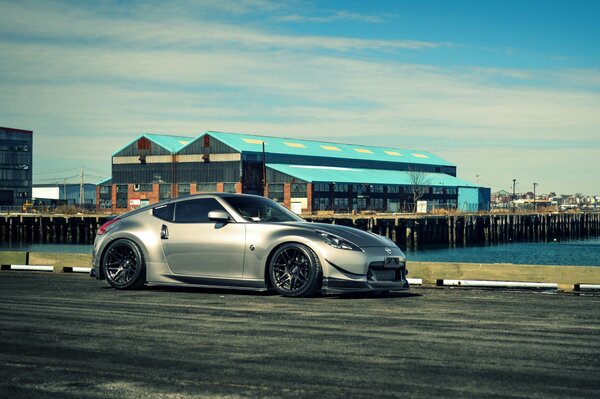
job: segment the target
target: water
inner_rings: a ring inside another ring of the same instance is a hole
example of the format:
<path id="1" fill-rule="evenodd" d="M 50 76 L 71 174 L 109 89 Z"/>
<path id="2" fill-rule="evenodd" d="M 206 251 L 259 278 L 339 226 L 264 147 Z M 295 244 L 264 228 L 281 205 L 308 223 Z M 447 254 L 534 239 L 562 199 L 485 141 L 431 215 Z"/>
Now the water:
<path id="1" fill-rule="evenodd" d="M 0 251 L 22 251 L 35 252 L 58 253 L 69 253 L 92 254 L 93 245 L 73 244 L 37 244 L 0 242 Z"/>
<path id="2" fill-rule="evenodd" d="M 417 261 L 446 262 L 489 263 L 504 263 L 550 265 L 600 266 L 600 238 L 592 239 L 542 243 L 515 243 L 486 246 L 479 246 L 448 248 L 441 248 L 410 250 L 405 251 L 408 260 Z"/>
<path id="3" fill-rule="evenodd" d="M 479 246 L 446 248 L 423 248 L 416 250 L 407 249 L 405 253 L 408 260 L 413 261 L 484 263 L 506 263 L 552 265 L 575 265 L 600 266 L 600 238 L 593 239 L 543 243 L 516 243 L 487 246 Z M 50 244 L 25 244 L 0 242 L 0 250 L 65 253 L 79 253 L 92 254 L 92 245 Z"/>

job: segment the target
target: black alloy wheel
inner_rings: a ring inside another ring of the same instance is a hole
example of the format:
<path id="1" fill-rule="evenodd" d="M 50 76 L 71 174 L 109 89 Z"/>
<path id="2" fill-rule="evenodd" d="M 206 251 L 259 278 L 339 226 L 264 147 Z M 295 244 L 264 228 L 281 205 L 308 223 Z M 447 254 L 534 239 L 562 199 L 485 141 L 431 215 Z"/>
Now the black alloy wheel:
<path id="1" fill-rule="evenodd" d="M 107 282 L 113 287 L 119 289 L 133 289 L 141 287 L 145 282 L 145 266 L 143 256 L 138 246 L 130 240 L 123 239 L 119 239 L 109 245 L 104 255 L 102 265 Z"/>
<path id="2" fill-rule="evenodd" d="M 290 243 L 279 247 L 273 255 L 269 264 L 269 273 L 272 284 L 276 291 L 285 296 L 296 297 L 306 297 L 315 295 L 321 289 L 322 279 L 322 269 L 318 258 L 314 252 L 308 247 L 302 244 L 296 243 Z"/>

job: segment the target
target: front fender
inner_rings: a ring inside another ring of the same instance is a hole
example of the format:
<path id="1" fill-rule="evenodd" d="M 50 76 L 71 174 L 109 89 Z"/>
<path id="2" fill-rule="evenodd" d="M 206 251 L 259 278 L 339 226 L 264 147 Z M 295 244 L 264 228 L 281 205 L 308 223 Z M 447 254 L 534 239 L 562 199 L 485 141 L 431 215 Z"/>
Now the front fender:
<path id="1" fill-rule="evenodd" d="M 355 275 L 367 275 L 367 256 L 362 252 L 336 249 L 319 240 L 316 234 L 309 233 L 305 230 L 288 229 L 266 225 L 255 225 L 249 224 L 247 228 L 246 243 L 246 254 L 244 262 L 244 278 L 265 279 L 265 273 L 267 269 L 269 257 L 278 246 L 286 243 L 295 242 L 306 245 L 314 251 L 320 261 L 324 276 L 339 275 L 339 271 L 334 268 L 332 263 Z"/>

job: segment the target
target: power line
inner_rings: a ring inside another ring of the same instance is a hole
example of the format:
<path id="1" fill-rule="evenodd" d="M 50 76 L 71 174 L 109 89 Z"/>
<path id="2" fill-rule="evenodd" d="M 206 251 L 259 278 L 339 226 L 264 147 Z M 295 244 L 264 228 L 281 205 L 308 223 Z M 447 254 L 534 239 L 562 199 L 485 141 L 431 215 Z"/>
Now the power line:
<path id="1" fill-rule="evenodd" d="M 46 171 L 42 172 L 35 172 L 32 174 L 37 175 L 41 175 L 58 173 L 69 172 L 67 171 L 77 170 L 77 168 L 62 168 L 64 169 L 59 169 Z"/>

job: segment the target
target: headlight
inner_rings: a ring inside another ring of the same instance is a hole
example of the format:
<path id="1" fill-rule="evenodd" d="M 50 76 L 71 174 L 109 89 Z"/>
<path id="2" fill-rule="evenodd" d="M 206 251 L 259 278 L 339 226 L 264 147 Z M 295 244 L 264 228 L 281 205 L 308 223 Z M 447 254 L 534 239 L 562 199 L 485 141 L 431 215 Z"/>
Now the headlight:
<path id="1" fill-rule="evenodd" d="M 362 249 L 349 241 L 342 238 L 333 234 L 320 230 L 315 230 L 325 241 L 329 245 L 337 249 L 360 251 L 362 252 Z"/>

